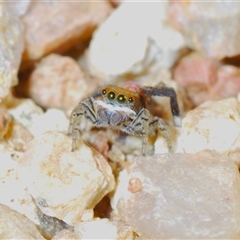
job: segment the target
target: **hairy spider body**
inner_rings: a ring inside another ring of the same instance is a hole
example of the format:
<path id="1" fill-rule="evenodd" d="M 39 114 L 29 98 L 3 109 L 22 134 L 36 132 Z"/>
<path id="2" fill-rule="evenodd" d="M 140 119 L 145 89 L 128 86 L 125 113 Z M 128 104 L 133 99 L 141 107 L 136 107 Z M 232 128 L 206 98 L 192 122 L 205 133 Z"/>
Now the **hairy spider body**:
<path id="1" fill-rule="evenodd" d="M 116 86 L 110 85 L 95 93 L 92 97 L 80 102 L 78 106 L 73 110 L 70 121 L 69 134 L 71 134 L 73 139 L 72 150 L 73 152 L 77 147 L 77 143 L 79 136 L 79 127 L 83 116 L 95 126 L 100 127 L 110 127 L 124 132 L 142 137 L 142 154 L 145 155 L 148 136 L 150 132 L 156 129 L 160 129 L 167 143 L 169 149 L 171 152 L 171 146 L 170 139 L 167 132 L 164 121 L 161 118 L 151 115 L 147 108 L 147 97 L 154 96 L 165 96 L 170 97 L 170 104 L 173 116 L 179 119 L 179 110 L 175 91 L 171 88 L 163 87 L 159 88 L 145 87 L 140 87 L 135 91 Z"/>

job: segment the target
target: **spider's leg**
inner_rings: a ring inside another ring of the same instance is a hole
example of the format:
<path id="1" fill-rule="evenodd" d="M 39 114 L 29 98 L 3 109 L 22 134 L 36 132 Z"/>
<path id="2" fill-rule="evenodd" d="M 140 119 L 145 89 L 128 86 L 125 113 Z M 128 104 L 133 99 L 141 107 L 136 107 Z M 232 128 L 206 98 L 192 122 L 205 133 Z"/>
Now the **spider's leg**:
<path id="1" fill-rule="evenodd" d="M 168 97 L 170 98 L 170 102 L 171 110 L 174 120 L 175 125 L 177 126 L 181 126 L 181 121 L 179 116 L 180 114 L 177 98 L 177 96 L 175 90 L 172 88 L 163 86 L 161 87 L 145 87 L 141 88 L 143 92 L 147 95 L 152 96 L 159 96 Z"/>
<path id="2" fill-rule="evenodd" d="M 79 104 L 73 111 L 70 118 L 70 124 L 68 134 L 72 136 L 72 151 L 74 151 L 77 147 L 78 140 L 80 139 L 80 127 L 81 121 L 83 116 L 92 123 L 95 124 L 97 124 L 97 118 L 95 110 L 94 99 L 92 98 L 91 98 L 79 103 Z"/>
<path id="3" fill-rule="evenodd" d="M 153 117 L 149 123 L 149 129 L 152 130 L 156 129 L 160 129 L 164 138 L 166 141 L 169 152 L 172 152 L 172 147 L 169 135 L 168 133 L 164 122 L 161 118 L 157 117 Z"/>
<path id="4" fill-rule="evenodd" d="M 84 112 L 83 112 L 86 119 L 90 121 L 92 124 L 97 125 L 98 125 L 98 117 L 96 112 L 96 108 L 94 102 L 94 98 L 92 97 L 87 100 L 88 101 L 82 102 L 82 103 L 84 107 Z"/>
<path id="5" fill-rule="evenodd" d="M 135 135 L 142 136 L 142 155 L 145 155 L 146 153 L 146 147 L 148 138 L 149 130 L 149 124 L 150 114 L 148 110 L 144 108 L 143 108 L 133 120 L 126 128 L 126 132 Z"/>
<path id="6" fill-rule="evenodd" d="M 79 126 L 81 122 L 82 117 L 84 114 L 84 108 L 82 104 L 80 103 L 72 112 L 70 119 L 70 123 L 68 132 L 69 133 L 67 134 L 72 136 L 72 151 L 74 151 L 77 147 L 77 142 L 79 138 L 80 140 L 79 131 Z"/>

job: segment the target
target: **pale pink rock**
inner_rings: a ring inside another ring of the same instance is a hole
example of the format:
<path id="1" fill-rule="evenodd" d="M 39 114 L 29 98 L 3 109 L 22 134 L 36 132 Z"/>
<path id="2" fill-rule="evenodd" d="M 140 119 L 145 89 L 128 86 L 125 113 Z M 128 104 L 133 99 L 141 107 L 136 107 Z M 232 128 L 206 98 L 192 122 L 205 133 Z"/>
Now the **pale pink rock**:
<path id="1" fill-rule="evenodd" d="M 169 15 L 169 21 L 171 22 L 183 33 L 187 40 L 189 46 L 193 49 L 201 52 L 205 55 L 212 58 L 220 59 L 233 56 L 240 54 L 240 45 L 239 41 L 240 35 L 239 25 L 240 17 L 240 3 L 231 1 L 195 1 L 189 0 L 191 1 L 172 1 L 170 6 Z"/>
<path id="2" fill-rule="evenodd" d="M 45 108 L 56 108 L 61 109 L 67 111 L 67 110 L 71 111 L 79 102 L 79 101 L 88 96 L 96 90 L 98 83 L 85 74 L 78 65 L 76 61 L 69 57 L 66 57 L 55 54 L 51 54 L 41 60 L 37 67 L 33 72 L 30 78 L 29 85 L 29 93 L 32 98 L 36 103 Z"/>
<path id="3" fill-rule="evenodd" d="M 100 2 L 92 1 L 73 1 L 69 2 L 59 1 L 52 2 L 44 1 L 33 1 L 30 8 L 23 18 L 23 21 L 25 29 L 25 39 L 26 45 L 24 57 L 24 60 L 35 60 L 55 51 L 62 52 L 72 46 L 73 44 L 90 37 L 95 28 L 108 16 L 111 11 L 111 7 L 108 1 L 104 0 Z"/>
<path id="4" fill-rule="evenodd" d="M 216 61 L 197 53 L 193 53 L 183 58 L 180 62 L 175 69 L 173 73 L 175 80 L 186 89 L 189 96 L 194 105 L 198 105 L 208 100 L 217 100 L 223 98 L 232 97 L 236 97 L 240 90 L 240 70 L 238 67 L 227 65 L 222 65 Z"/>
<path id="5" fill-rule="evenodd" d="M 229 65 L 226 65 L 219 67 L 217 75 L 217 81 L 216 83 L 212 88 L 209 94 L 209 99 L 217 99 L 231 97 L 236 97 L 240 91 L 240 68 L 238 67 L 233 66 Z"/>
<path id="6" fill-rule="evenodd" d="M 157 155 L 145 157 L 137 157 L 127 170 L 127 176 L 124 176 L 117 189 L 122 189 L 122 196 L 119 198 L 117 206 L 118 212 L 123 220 L 140 236 L 140 239 L 239 239 L 240 235 L 240 180 L 238 168 L 229 158 L 210 151 L 205 151 L 195 154 L 184 154 L 178 153 Z M 128 183 L 137 178 L 141 181 L 142 189 L 136 192 L 128 190 Z"/>
<path id="7" fill-rule="evenodd" d="M 211 89 L 217 80 L 217 74 L 218 68 L 217 63 L 210 59 L 199 54 L 191 54 L 183 58 L 177 66 L 173 74 L 173 78 L 181 85 L 186 89 L 189 96 L 192 102 L 197 105 L 208 99 L 208 95 Z"/>
<path id="8" fill-rule="evenodd" d="M 180 152 L 195 153 L 205 149 L 208 149 L 216 151 L 220 153 L 224 156 L 229 156 L 236 164 L 240 165 L 239 157 L 240 151 L 240 104 L 238 100 L 234 98 L 227 98 L 227 99 L 215 101 L 208 101 L 200 105 L 194 109 L 188 112 L 182 121 L 182 130 L 180 135 L 177 141 L 178 142 L 178 146 L 176 151 Z"/>
<path id="9" fill-rule="evenodd" d="M 28 149 L 25 153 L 20 164 L 20 179 L 27 185 L 29 193 L 32 195 L 41 211 L 47 215 L 55 217 L 62 220 L 70 225 L 74 225 L 81 221 L 83 215 L 85 210 L 93 209 L 98 202 L 109 192 L 113 190 L 115 183 L 111 168 L 104 157 L 97 152 L 87 146 L 83 143 L 79 144 L 79 148 L 72 152 L 72 139 L 60 132 L 49 131 L 36 138 L 28 145 Z"/>
<path id="10" fill-rule="evenodd" d="M 0 239 L 7 239 L 11 240 L 18 239 L 40 239 L 38 240 L 45 239 L 41 235 L 37 229 L 36 225 L 23 215 L 19 213 L 4 205 L 0 204 Z"/>

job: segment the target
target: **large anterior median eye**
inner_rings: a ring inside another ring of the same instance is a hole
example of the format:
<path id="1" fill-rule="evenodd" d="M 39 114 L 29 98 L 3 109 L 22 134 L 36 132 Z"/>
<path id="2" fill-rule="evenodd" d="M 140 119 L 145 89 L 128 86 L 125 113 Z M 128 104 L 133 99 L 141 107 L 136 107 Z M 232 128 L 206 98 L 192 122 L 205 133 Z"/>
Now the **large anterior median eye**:
<path id="1" fill-rule="evenodd" d="M 109 92 L 107 96 L 109 100 L 114 100 L 115 98 L 115 93 L 113 92 Z"/>
<path id="2" fill-rule="evenodd" d="M 119 95 L 117 99 L 118 102 L 121 103 L 125 103 L 126 99 L 124 95 Z"/>

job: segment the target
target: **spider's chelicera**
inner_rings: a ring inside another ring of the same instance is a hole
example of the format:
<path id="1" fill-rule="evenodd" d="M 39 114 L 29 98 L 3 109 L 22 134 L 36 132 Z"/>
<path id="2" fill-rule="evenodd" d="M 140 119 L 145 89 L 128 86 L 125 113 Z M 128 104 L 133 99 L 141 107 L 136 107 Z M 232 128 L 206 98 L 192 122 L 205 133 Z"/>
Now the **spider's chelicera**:
<path id="1" fill-rule="evenodd" d="M 176 94 L 173 88 L 165 87 L 140 87 L 135 91 L 116 86 L 110 85 L 97 92 L 90 97 L 80 102 L 73 111 L 71 115 L 70 121 L 69 134 L 72 135 L 72 152 L 77 148 L 77 143 L 79 139 L 80 125 L 83 116 L 95 126 L 102 127 L 110 127 L 130 134 L 137 135 L 142 137 L 142 154 L 145 155 L 146 151 L 146 146 L 149 133 L 157 128 L 161 130 L 166 141 L 170 152 L 171 150 L 171 144 L 169 136 L 166 129 L 164 121 L 159 117 L 151 115 L 147 108 L 147 97 L 156 96 L 162 96 L 169 97 L 171 109 L 176 125 L 179 125 L 180 121 L 179 114 L 179 109 Z"/>

